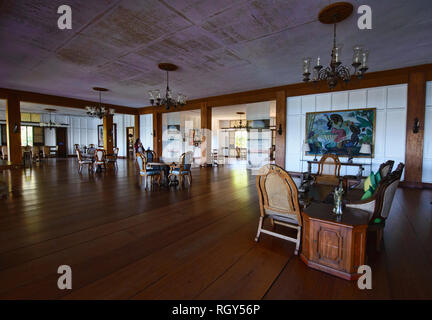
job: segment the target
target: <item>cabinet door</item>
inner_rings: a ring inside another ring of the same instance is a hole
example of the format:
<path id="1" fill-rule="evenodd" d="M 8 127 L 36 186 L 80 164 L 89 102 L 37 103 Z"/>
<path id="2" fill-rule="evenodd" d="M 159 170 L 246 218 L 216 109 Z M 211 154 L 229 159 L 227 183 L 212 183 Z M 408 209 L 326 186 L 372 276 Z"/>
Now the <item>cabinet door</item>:
<path id="1" fill-rule="evenodd" d="M 320 264 L 339 270 L 344 270 L 344 260 L 346 260 L 347 238 L 347 229 L 342 226 L 338 226 L 314 221 L 312 224 L 312 235 L 313 241 L 312 256 L 312 260 Z"/>

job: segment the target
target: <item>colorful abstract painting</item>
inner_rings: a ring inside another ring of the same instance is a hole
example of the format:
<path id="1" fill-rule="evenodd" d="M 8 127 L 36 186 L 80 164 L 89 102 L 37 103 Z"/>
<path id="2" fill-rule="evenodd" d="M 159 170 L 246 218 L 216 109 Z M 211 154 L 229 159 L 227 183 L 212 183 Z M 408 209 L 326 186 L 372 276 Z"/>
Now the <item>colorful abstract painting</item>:
<path id="1" fill-rule="evenodd" d="M 361 144 L 370 144 L 373 152 L 375 131 L 376 109 L 358 109 L 322 112 L 306 113 L 306 141 L 309 145 L 310 151 L 305 155 L 321 155 L 329 153 L 335 154 L 339 156 L 354 157 L 367 156 L 359 153 Z"/>

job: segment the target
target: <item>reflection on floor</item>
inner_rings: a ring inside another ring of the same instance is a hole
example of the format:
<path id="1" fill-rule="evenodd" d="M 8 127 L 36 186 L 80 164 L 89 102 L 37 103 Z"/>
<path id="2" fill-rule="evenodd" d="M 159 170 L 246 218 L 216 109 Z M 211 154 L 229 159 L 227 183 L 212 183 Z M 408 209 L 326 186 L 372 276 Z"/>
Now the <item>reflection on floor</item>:
<path id="1" fill-rule="evenodd" d="M 294 245 L 283 240 L 263 235 L 259 243 L 253 241 L 257 227 L 259 210 L 254 176 L 248 170 L 228 167 L 193 169 L 193 185 L 182 190 L 173 187 L 146 191 L 138 185 L 133 161 L 119 160 L 119 171 L 91 175 L 86 172 L 79 176 L 74 159 L 58 161 L 51 159 L 30 169 L 0 172 L 0 179 L 8 184 L 11 192 L 8 199 L 0 201 L 0 298 L 50 298 L 193 299 L 347 299 L 432 298 L 432 268 L 431 190 L 398 189 L 392 210 L 385 229 L 382 253 L 374 252 L 375 236 L 368 237 L 368 262 L 373 272 L 373 290 L 359 290 L 354 282 L 346 281 L 307 267 L 294 254 Z M 57 289 L 57 268 L 61 265 L 70 265 L 73 273 L 73 289 L 69 291 Z"/>

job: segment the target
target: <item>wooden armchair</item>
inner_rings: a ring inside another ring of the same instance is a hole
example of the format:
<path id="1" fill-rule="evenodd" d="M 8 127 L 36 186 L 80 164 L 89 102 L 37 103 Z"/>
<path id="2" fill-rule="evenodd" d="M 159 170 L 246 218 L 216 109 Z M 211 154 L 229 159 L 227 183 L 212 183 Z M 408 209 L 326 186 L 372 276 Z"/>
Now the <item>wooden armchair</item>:
<path id="1" fill-rule="evenodd" d="M 114 167 L 117 171 L 118 167 L 117 161 L 119 150 L 119 148 L 117 147 L 113 149 L 113 154 L 109 156 L 106 156 L 106 161 L 105 161 L 107 165 L 109 164 L 113 164 Z"/>
<path id="2" fill-rule="evenodd" d="M 394 162 L 393 160 L 389 160 L 381 164 L 378 171 L 380 174 L 381 179 L 383 179 L 389 174 L 392 172 L 393 164 L 394 166 Z"/>
<path id="3" fill-rule="evenodd" d="M 43 158 L 50 158 L 51 156 L 51 150 L 50 146 L 43 146 L 42 149 Z"/>
<path id="4" fill-rule="evenodd" d="M 33 160 L 37 161 L 40 160 L 40 147 L 38 146 L 33 146 L 32 149 L 32 156 Z"/>
<path id="5" fill-rule="evenodd" d="M 155 179 L 159 186 L 160 185 L 161 177 L 161 172 L 159 169 L 153 168 L 148 168 L 147 164 L 147 160 L 145 155 L 141 153 L 137 153 L 136 156 L 136 160 L 137 168 L 139 172 L 140 180 L 140 184 L 142 184 L 142 177 L 146 178 L 145 179 L 145 189 L 147 189 L 148 183 L 148 177 L 150 177 L 152 183 L 153 183 Z"/>
<path id="6" fill-rule="evenodd" d="M 174 177 L 178 177 L 180 188 L 182 185 L 184 180 L 183 179 L 185 175 L 188 179 L 188 182 L 190 186 L 192 182 L 191 167 L 193 160 L 193 154 L 190 150 L 189 152 L 183 153 L 180 157 L 179 162 L 178 164 L 174 164 L 170 166 L 170 172 L 168 176 L 170 183 L 172 182 Z"/>
<path id="7" fill-rule="evenodd" d="M 331 154 L 326 154 L 321 157 L 318 166 L 318 171 L 315 177 L 315 182 L 319 184 L 335 185 L 335 186 L 339 184 L 340 179 L 340 175 L 341 163 L 337 155 Z"/>
<path id="8" fill-rule="evenodd" d="M 379 252 L 380 248 L 380 245 L 382 238 L 386 220 L 390 212 L 395 193 L 401 178 L 404 167 L 404 163 L 400 163 L 396 170 L 386 176 L 380 183 L 377 189 L 372 197 L 366 200 L 352 201 L 346 203 L 346 207 L 351 207 L 361 209 L 367 211 L 369 214 L 369 230 L 373 230 L 377 232 L 377 240 L 376 247 Z"/>
<path id="9" fill-rule="evenodd" d="M 267 165 L 261 168 L 256 180 L 256 184 L 259 196 L 260 210 L 260 217 L 257 234 L 255 240 L 258 241 L 261 233 L 265 233 L 279 238 L 296 243 L 295 254 L 297 256 L 300 246 L 302 221 L 301 210 L 298 198 L 298 191 L 295 182 L 285 170 L 275 165 Z M 297 238 L 289 237 L 263 228 L 264 219 L 269 217 L 273 228 L 275 223 L 276 224 L 292 228 L 297 230 Z"/>
<path id="10" fill-rule="evenodd" d="M 92 172 L 93 167 L 93 163 L 91 159 L 85 159 L 83 158 L 80 150 L 78 149 L 75 150 L 75 151 L 77 155 L 78 165 L 78 172 L 81 173 L 82 171 L 83 166 L 86 165 L 88 166 L 88 171 L 91 172 Z"/>
<path id="11" fill-rule="evenodd" d="M 96 171 L 98 166 L 106 170 L 106 151 L 103 149 L 96 149 L 94 156 L 95 156 L 95 160 L 93 164 L 94 168 L 95 172 Z"/>

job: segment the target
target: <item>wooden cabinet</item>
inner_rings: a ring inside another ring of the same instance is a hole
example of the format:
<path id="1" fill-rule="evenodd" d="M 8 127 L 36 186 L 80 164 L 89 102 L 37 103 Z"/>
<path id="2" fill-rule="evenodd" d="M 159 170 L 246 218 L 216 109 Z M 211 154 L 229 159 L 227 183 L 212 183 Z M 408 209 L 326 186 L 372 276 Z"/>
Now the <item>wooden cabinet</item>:
<path id="1" fill-rule="evenodd" d="M 338 217 L 332 213 L 332 206 L 325 204 L 313 204 L 303 212 L 303 233 L 301 258 L 308 266 L 331 274 L 345 279 L 352 280 L 358 278 L 357 270 L 359 266 L 364 264 L 365 259 L 366 232 L 368 221 L 368 213 L 362 210 L 350 208 L 345 208 L 342 216 Z"/>

